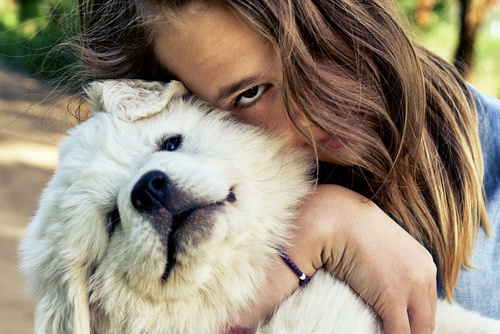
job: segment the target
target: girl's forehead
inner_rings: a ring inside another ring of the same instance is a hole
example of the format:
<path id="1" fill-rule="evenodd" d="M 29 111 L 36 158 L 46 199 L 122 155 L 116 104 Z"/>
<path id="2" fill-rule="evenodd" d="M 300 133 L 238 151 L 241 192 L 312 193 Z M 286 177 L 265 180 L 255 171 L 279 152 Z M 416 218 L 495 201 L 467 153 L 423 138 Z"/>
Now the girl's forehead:
<path id="1" fill-rule="evenodd" d="M 188 8 L 172 23 L 166 22 L 155 30 L 153 41 L 155 55 L 162 66 L 170 73 L 185 84 L 187 88 L 204 99 L 213 102 L 222 86 L 226 86 L 231 81 L 239 81 L 248 77 L 264 77 L 281 75 L 281 69 L 277 60 L 277 53 L 272 44 L 256 32 L 248 23 L 228 9 L 218 6 L 213 6 L 202 12 Z"/>

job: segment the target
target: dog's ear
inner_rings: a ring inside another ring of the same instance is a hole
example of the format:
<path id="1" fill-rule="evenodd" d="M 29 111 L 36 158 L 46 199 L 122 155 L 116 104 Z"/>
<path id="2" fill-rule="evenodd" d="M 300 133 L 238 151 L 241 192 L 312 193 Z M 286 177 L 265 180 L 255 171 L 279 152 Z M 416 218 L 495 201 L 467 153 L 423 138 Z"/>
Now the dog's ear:
<path id="1" fill-rule="evenodd" d="M 34 333 L 39 334 L 73 333 L 86 334 L 90 333 L 88 284 L 87 279 L 86 268 L 72 268 L 69 259 L 71 250 L 66 248 L 65 242 L 60 238 L 61 234 L 57 229 L 63 227 L 61 222 L 48 221 L 51 210 L 61 210 L 59 206 L 52 202 L 43 206 L 30 224 L 20 245 L 21 268 L 26 278 L 30 292 L 37 296 L 39 300 L 36 306 L 35 316 Z"/>
<path id="2" fill-rule="evenodd" d="M 89 106 L 94 112 L 105 111 L 112 114 L 125 121 L 129 122 L 133 122 L 139 119 L 153 115 L 165 109 L 166 106 L 173 97 L 183 95 L 187 93 L 186 89 L 179 81 L 172 81 L 167 84 L 159 82 L 123 79 L 125 80 L 119 80 L 97 81 L 90 84 L 85 89 L 88 99 Z"/>
<path id="3" fill-rule="evenodd" d="M 39 334 L 90 334 L 89 297 L 89 279 L 92 272 L 92 263 L 98 256 L 99 242 L 99 235 L 89 227 L 83 228 L 74 224 L 71 219 L 60 213 L 67 209 L 62 207 L 61 200 L 64 195 L 56 185 L 57 181 L 53 179 L 42 196 L 41 204 L 35 216 L 25 232 L 25 235 L 20 245 L 21 269 L 25 275 L 29 290 L 40 299 L 36 305 L 34 333 Z M 99 219 L 96 213 L 91 212 L 87 220 L 77 220 L 84 227 L 94 220 Z"/>
<path id="4" fill-rule="evenodd" d="M 26 279 L 29 290 L 39 299 L 36 307 L 34 334 L 90 334 L 89 300 L 90 294 L 89 281 L 95 267 L 105 251 L 108 240 L 105 224 L 103 223 L 103 213 L 98 210 L 93 210 L 82 204 L 96 199 L 90 194 L 86 197 L 74 196 L 75 187 L 69 187 L 77 177 L 69 168 L 57 170 L 42 195 L 37 213 L 26 229 L 20 248 L 21 269 Z"/>

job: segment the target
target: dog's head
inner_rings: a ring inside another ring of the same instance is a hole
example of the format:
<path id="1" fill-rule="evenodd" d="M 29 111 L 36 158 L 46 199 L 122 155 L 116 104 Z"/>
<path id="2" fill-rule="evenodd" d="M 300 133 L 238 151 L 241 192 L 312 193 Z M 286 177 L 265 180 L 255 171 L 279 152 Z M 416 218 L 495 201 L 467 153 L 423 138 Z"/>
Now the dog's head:
<path id="1" fill-rule="evenodd" d="M 309 187 L 307 176 L 309 168 L 305 155 L 289 150 L 284 140 L 272 138 L 261 130 L 235 121 L 227 112 L 216 109 L 189 94 L 179 82 L 166 84 L 125 80 L 93 83 L 87 91 L 94 114 L 90 119 L 72 130 L 61 146 L 60 166 L 42 195 L 39 209 L 28 229 L 22 244 L 22 266 L 31 288 L 39 297 L 35 324 L 41 332 L 89 332 L 91 319 L 98 325 L 124 329 L 133 327 L 139 332 L 150 332 L 151 328 L 183 328 L 193 312 L 203 326 L 209 326 L 209 319 L 223 318 L 230 309 L 251 297 L 253 287 L 261 278 L 269 258 L 285 240 L 296 206 Z"/>

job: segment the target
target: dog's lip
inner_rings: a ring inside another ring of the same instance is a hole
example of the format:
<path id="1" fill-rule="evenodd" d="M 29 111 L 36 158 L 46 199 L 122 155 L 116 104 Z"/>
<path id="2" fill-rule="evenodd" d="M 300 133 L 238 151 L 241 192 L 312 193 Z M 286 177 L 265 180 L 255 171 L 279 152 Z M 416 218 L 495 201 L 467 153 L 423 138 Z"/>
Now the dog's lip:
<path id="1" fill-rule="evenodd" d="M 172 221 L 172 225 L 170 234 L 174 234 L 178 227 L 182 225 L 190 219 L 198 212 L 203 209 L 215 207 L 220 206 L 225 204 L 225 202 L 233 203 L 236 201 L 236 197 L 233 191 L 231 189 L 229 193 L 224 200 L 196 206 L 185 209 L 182 211 L 173 215 Z"/>
<path id="2" fill-rule="evenodd" d="M 172 217 L 172 224 L 167 237 L 168 238 L 167 247 L 167 261 L 166 265 L 165 270 L 161 278 L 164 283 L 167 280 L 170 273 L 175 264 L 175 259 L 176 247 L 174 239 L 176 233 L 181 226 L 187 223 L 191 220 L 195 219 L 196 215 L 205 214 L 204 211 L 211 212 L 218 207 L 225 205 L 226 202 L 230 203 L 234 203 L 236 201 L 236 197 L 232 189 L 224 200 L 216 202 L 187 209 L 177 214 Z"/>
<path id="3" fill-rule="evenodd" d="M 234 193 L 231 188 L 227 197 L 223 200 L 210 203 L 187 208 L 178 213 L 174 214 L 172 218 L 172 224 L 169 236 L 175 233 L 179 227 L 189 220 L 193 218 L 195 214 L 201 210 L 205 210 L 207 208 L 211 208 L 224 205 L 227 201 L 229 203 L 233 203 L 236 201 L 236 197 Z"/>
<path id="4" fill-rule="evenodd" d="M 176 262 L 175 258 L 176 250 L 175 236 L 180 227 L 187 223 L 194 218 L 196 214 L 209 209 L 222 205 L 223 205 L 223 202 L 215 202 L 217 203 L 210 204 L 188 209 L 180 213 L 173 216 L 172 220 L 172 224 L 167 237 L 167 256 L 165 269 L 161 278 L 162 282 L 166 282 L 170 273 Z"/>

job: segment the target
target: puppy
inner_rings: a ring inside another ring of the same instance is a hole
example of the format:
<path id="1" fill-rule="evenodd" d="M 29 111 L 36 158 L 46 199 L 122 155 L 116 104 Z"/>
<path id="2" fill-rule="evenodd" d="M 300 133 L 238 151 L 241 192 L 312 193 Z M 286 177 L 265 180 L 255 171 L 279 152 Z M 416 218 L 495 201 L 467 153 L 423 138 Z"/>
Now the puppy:
<path id="1" fill-rule="evenodd" d="M 273 137 L 261 130 L 238 122 L 227 112 L 215 108 L 189 94 L 179 81 L 167 84 L 129 80 L 96 82 L 87 89 L 89 103 L 94 112 L 92 117 L 72 130 L 61 145 L 59 166 L 41 197 L 39 208 L 21 244 L 22 267 L 30 289 L 39 299 L 35 316 L 35 333 L 223 333 L 227 324 L 257 294 L 268 269 L 280 257 L 278 249 L 286 243 L 298 205 L 311 189 L 311 164 L 307 155 L 286 145 L 286 139 Z M 382 333 L 380 321 L 372 309 L 340 281 L 320 269 L 307 286 L 298 290 L 279 307 L 272 318 L 257 329 L 258 333 Z M 444 301 L 438 305 L 437 333 L 500 333 L 499 321 L 483 318 Z"/>

